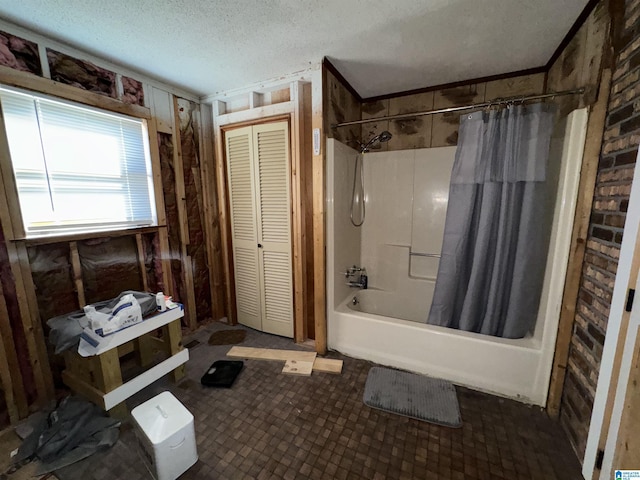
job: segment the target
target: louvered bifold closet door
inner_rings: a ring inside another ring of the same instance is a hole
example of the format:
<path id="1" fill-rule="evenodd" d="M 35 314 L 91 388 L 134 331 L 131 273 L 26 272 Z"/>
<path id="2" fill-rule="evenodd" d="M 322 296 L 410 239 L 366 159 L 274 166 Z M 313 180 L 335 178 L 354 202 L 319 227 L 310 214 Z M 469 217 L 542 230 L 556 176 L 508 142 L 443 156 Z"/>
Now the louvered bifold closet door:
<path id="1" fill-rule="evenodd" d="M 261 247 L 259 251 L 263 291 L 262 310 L 263 308 L 262 331 L 283 336 L 293 337 L 293 299 L 291 245 L 290 182 L 289 137 L 287 121 L 253 126 L 253 135 L 254 151 L 257 161 L 256 191 L 259 192 L 258 207 L 258 240 Z"/>
<path id="2" fill-rule="evenodd" d="M 225 133 L 227 164 L 228 185 L 230 201 L 236 299 L 238 322 L 258 330 L 262 329 L 261 293 L 259 271 L 256 199 L 254 176 L 253 145 L 252 126 L 229 131 Z"/>

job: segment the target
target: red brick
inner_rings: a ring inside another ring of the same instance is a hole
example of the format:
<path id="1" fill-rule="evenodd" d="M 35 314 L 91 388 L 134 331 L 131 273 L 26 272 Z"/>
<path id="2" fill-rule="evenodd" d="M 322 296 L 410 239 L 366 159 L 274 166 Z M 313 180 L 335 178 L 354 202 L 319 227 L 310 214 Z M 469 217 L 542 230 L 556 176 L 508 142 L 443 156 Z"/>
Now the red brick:
<path id="1" fill-rule="evenodd" d="M 629 104 L 616 110 L 608 115 L 607 120 L 607 125 L 611 126 L 629 118 L 635 113 L 634 105 Z"/>
<path id="2" fill-rule="evenodd" d="M 599 239 L 611 242 L 614 238 L 615 232 L 612 231 L 607 229 L 598 227 L 594 227 L 593 229 L 592 227 L 592 236 Z"/>
<path id="3" fill-rule="evenodd" d="M 637 148 L 627 152 L 619 153 L 615 158 L 615 165 L 618 166 L 624 165 L 635 164 L 638 152 Z"/>
<path id="4" fill-rule="evenodd" d="M 625 221 L 626 217 L 627 216 L 618 214 L 616 215 L 606 215 L 605 220 L 605 225 L 618 228 L 623 228 Z"/>

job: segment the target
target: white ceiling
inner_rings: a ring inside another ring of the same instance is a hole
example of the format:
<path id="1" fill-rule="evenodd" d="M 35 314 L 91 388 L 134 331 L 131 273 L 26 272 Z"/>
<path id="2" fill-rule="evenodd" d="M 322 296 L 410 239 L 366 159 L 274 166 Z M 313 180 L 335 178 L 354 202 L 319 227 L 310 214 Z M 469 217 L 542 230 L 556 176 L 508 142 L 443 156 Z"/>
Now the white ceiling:
<path id="1" fill-rule="evenodd" d="M 328 57 L 363 98 L 541 66 L 547 62 L 589 0 L 201 0 L 0 0 L 0 17 L 108 60 L 203 95 L 229 90 L 305 69 Z"/>

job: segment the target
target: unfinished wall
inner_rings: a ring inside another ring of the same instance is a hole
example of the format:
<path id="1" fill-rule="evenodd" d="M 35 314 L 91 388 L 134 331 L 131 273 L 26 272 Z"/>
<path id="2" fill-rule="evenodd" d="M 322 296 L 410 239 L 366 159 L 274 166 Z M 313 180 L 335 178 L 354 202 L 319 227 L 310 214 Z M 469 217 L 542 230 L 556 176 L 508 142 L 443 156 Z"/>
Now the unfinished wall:
<path id="1" fill-rule="evenodd" d="M 40 59 L 38 43 L 0 30 L 0 65 L 39 76 L 43 76 L 42 61 L 46 62 L 50 74 L 50 78 L 58 82 L 118 99 L 124 103 L 145 106 L 143 82 L 139 80 L 99 66 L 90 61 L 71 56 L 51 48 L 46 48 L 46 59 Z"/>
<path id="2" fill-rule="evenodd" d="M 361 120 L 361 108 L 360 101 L 334 73 L 323 65 L 323 108 L 324 130 L 329 138 L 333 138 L 356 149 L 361 142 L 361 129 L 360 125 L 356 125 L 332 130 L 331 125 L 348 121 Z"/>
<path id="3" fill-rule="evenodd" d="M 29 261 L 33 279 L 36 288 L 38 305 L 41 318 L 45 321 L 50 318 L 76 310 L 80 307 L 75 289 L 73 268 L 71 263 L 69 243 L 55 243 L 54 244 L 33 246 L 28 249 Z"/>
<path id="4" fill-rule="evenodd" d="M 193 276 L 194 296 L 198 321 L 203 321 L 211 316 L 211 303 L 210 280 L 207 262 L 207 250 L 204 224 L 205 220 L 199 152 L 200 139 L 199 134 L 199 111 L 198 104 L 184 99 L 178 99 L 176 104 L 178 108 L 177 114 L 181 145 L 181 151 L 185 196 L 188 238 L 189 243 L 186 247 L 186 253 L 190 260 L 191 270 Z"/>
<path id="5" fill-rule="evenodd" d="M 144 290 L 137 255 L 137 245 L 134 237 L 128 236 L 110 238 L 106 237 L 76 242 L 81 268 L 83 285 L 86 302 L 89 304 L 115 297 L 124 290 Z"/>
<path id="6" fill-rule="evenodd" d="M 142 254 L 145 273 L 147 281 L 147 290 L 151 292 L 158 292 L 163 291 L 164 287 L 162 277 L 162 265 L 160 248 L 158 235 L 155 233 L 141 234 L 142 246 L 142 251 L 138 254 Z"/>
<path id="7" fill-rule="evenodd" d="M 167 292 L 189 305 L 190 319 L 186 324 L 191 330 L 206 321 L 224 316 L 224 305 L 213 305 L 212 295 L 222 296 L 225 283 L 218 281 L 211 288 L 208 251 L 215 239 L 205 235 L 203 225 L 210 220 L 204 217 L 202 185 L 207 181 L 207 192 L 215 199 L 215 182 L 201 175 L 201 132 L 199 104 L 190 100 L 177 99 L 178 90 L 160 85 L 155 81 L 124 74 L 112 66 L 105 68 L 99 59 L 87 59 L 52 45 L 40 36 L 16 35 L 9 24 L 0 35 L 0 74 L 6 79 L 14 78 L 10 69 L 41 77 L 45 76 L 57 82 L 114 99 L 118 102 L 144 107 L 152 115 L 147 123 L 151 132 L 159 131 L 157 148 L 151 141 L 152 163 L 162 164 L 158 176 L 157 195 L 167 203 L 158 213 L 161 226 L 132 231 L 73 236 L 35 241 L 12 240 L 14 254 L 7 254 L 4 239 L 8 231 L 6 224 L 0 231 L 0 279 L 2 284 L 0 303 L 0 332 L 7 359 L 0 358 L 0 369 L 7 363 L 8 378 L 2 377 L 2 390 L 8 400 L 6 412 L 0 408 L 0 424 L 5 413 L 15 421 L 26 414 L 30 405 L 48 400 L 53 393 L 42 380 L 42 374 L 50 377 L 49 362 L 58 371 L 61 359 L 50 354 L 48 361 L 39 362 L 35 353 L 39 345 L 34 336 L 42 339 L 42 331 L 28 327 L 33 319 L 47 331 L 45 323 L 49 318 L 76 310 L 84 304 L 110 298 L 127 289 Z M 167 99 L 160 108 L 146 92 L 155 92 Z M 12 195 L 2 186 L 0 207 Z M 177 213 L 181 201 L 186 203 L 185 216 L 181 218 Z M 185 277 L 185 265 L 192 266 L 193 277 Z M 184 108 L 177 112 L 173 107 L 174 97 Z M 188 242 L 183 242 L 183 223 L 188 229 Z M 0 211 L 5 219 L 10 218 L 10 207 Z M 175 158 L 179 159 L 180 175 L 174 169 Z M 91 104 L 92 96 L 83 93 L 81 97 Z M 39 52 L 45 50 L 47 58 L 41 58 Z M 47 360 L 45 348 L 40 355 Z M 10 392 L 4 387 L 10 381 Z M 43 83 L 49 90 L 52 83 Z"/>
<path id="8" fill-rule="evenodd" d="M 184 284 L 181 257 L 179 217 L 178 216 L 178 198 L 176 192 L 176 185 L 173 144 L 172 135 L 164 133 L 158 133 L 158 138 L 160 161 L 162 176 L 162 185 L 165 207 L 169 246 L 169 253 L 172 283 L 171 291 L 175 300 L 179 302 L 184 302 L 186 298 L 186 293 Z"/>
<path id="9" fill-rule="evenodd" d="M 333 124 L 355 120 L 361 120 L 480 103 L 501 98 L 540 94 L 545 92 L 545 72 L 518 76 L 484 82 L 467 84 L 450 88 L 435 88 L 419 93 L 400 95 L 361 101 L 332 69 L 323 68 L 325 79 L 324 110 L 325 129 L 329 138 L 334 138 L 354 148 L 383 131 L 388 130 L 393 136 L 389 142 L 375 144 L 371 151 L 389 151 L 457 145 L 460 112 L 447 113 L 394 120 L 384 120 L 332 129 Z"/>
<path id="10" fill-rule="evenodd" d="M 561 421 L 580 459 L 584 454 L 595 393 L 621 245 L 638 144 L 640 140 L 640 69 L 640 0 L 625 1 L 620 26 L 613 26 L 620 41 L 614 57 L 611 90 L 608 102 L 603 143 L 601 147 L 578 295 L 562 397 L 560 415 Z M 609 67 L 607 43 L 610 39 L 608 31 L 609 2 L 601 1 L 549 72 L 548 87 L 553 90 L 586 86 L 587 92 L 581 103 L 586 105 L 595 96 L 602 67 Z M 574 99 L 566 98 L 560 103 L 564 112 L 581 105 Z M 605 55 L 599 58 L 598 52 L 603 46 Z"/>
<path id="11" fill-rule="evenodd" d="M 142 82 L 126 76 L 121 76 L 122 91 L 122 95 L 121 100 L 125 103 L 138 105 L 142 106 L 145 104 L 144 100 L 144 91 Z"/>
<path id="12" fill-rule="evenodd" d="M 0 31 L 0 64 L 14 69 L 39 75 L 41 75 L 42 71 L 37 43 Z"/>
<path id="13" fill-rule="evenodd" d="M 51 78 L 56 81 L 67 84 L 86 90 L 105 95 L 117 99 L 116 73 L 95 65 L 91 62 L 78 59 L 51 49 L 47 49 L 47 56 Z"/>
<path id="14" fill-rule="evenodd" d="M 538 73 L 485 82 L 477 83 L 450 88 L 440 89 L 409 95 L 403 95 L 372 101 L 363 101 L 362 106 L 362 119 L 372 118 L 467 105 L 513 96 L 540 94 L 544 91 L 545 73 Z M 361 136 L 366 140 L 387 129 L 393 136 L 389 142 L 376 145 L 374 151 L 387 151 L 448 146 L 457 145 L 460 111 L 405 119 L 387 120 L 363 124 Z"/>
<path id="15" fill-rule="evenodd" d="M 26 338 L 27 333 L 24 329 L 22 323 L 18 295 L 15 283 L 16 279 L 12 271 L 9 259 L 9 255 L 3 230 L 0 227 L 0 284 L 4 299 L 2 303 L 6 303 L 7 318 L 0 318 L 0 322 L 8 322 L 2 326 L 2 333 L 3 341 L 11 341 L 6 347 L 7 353 L 12 352 L 11 347 L 16 355 L 16 362 L 14 366 L 18 369 L 23 390 L 22 395 L 27 403 L 33 403 L 37 397 L 37 393 L 33 371 L 30 360 Z"/>

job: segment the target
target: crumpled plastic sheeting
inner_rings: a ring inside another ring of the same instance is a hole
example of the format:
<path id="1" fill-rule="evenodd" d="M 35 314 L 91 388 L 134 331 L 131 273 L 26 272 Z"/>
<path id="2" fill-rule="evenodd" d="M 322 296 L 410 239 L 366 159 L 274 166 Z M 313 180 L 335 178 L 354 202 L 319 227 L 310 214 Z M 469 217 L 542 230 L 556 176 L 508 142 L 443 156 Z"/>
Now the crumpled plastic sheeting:
<path id="1" fill-rule="evenodd" d="M 55 348 L 55 355 L 78 346 L 80 336 L 84 328 L 89 326 L 89 322 L 83 310 L 79 310 L 71 313 L 52 318 L 47 321 L 47 325 L 51 328 L 49 335 L 49 341 Z M 157 310 L 155 294 L 128 290 L 121 293 L 115 298 L 110 300 L 99 302 L 93 304 L 97 311 L 104 313 L 110 313 L 119 301 L 121 297 L 127 294 L 133 294 L 140 304 L 143 318 Z"/>
<path id="2" fill-rule="evenodd" d="M 99 451 L 106 450 L 118 441 L 120 421 L 109 417 L 101 408 L 81 398 L 71 396 L 63 399 L 55 409 L 37 413 L 28 420 L 30 426 L 33 430 L 25 439 L 13 460 L 14 464 L 33 457 L 38 458 L 41 462 L 38 466 L 36 474 L 40 475 L 51 472 L 79 461 L 90 456 Z"/>

